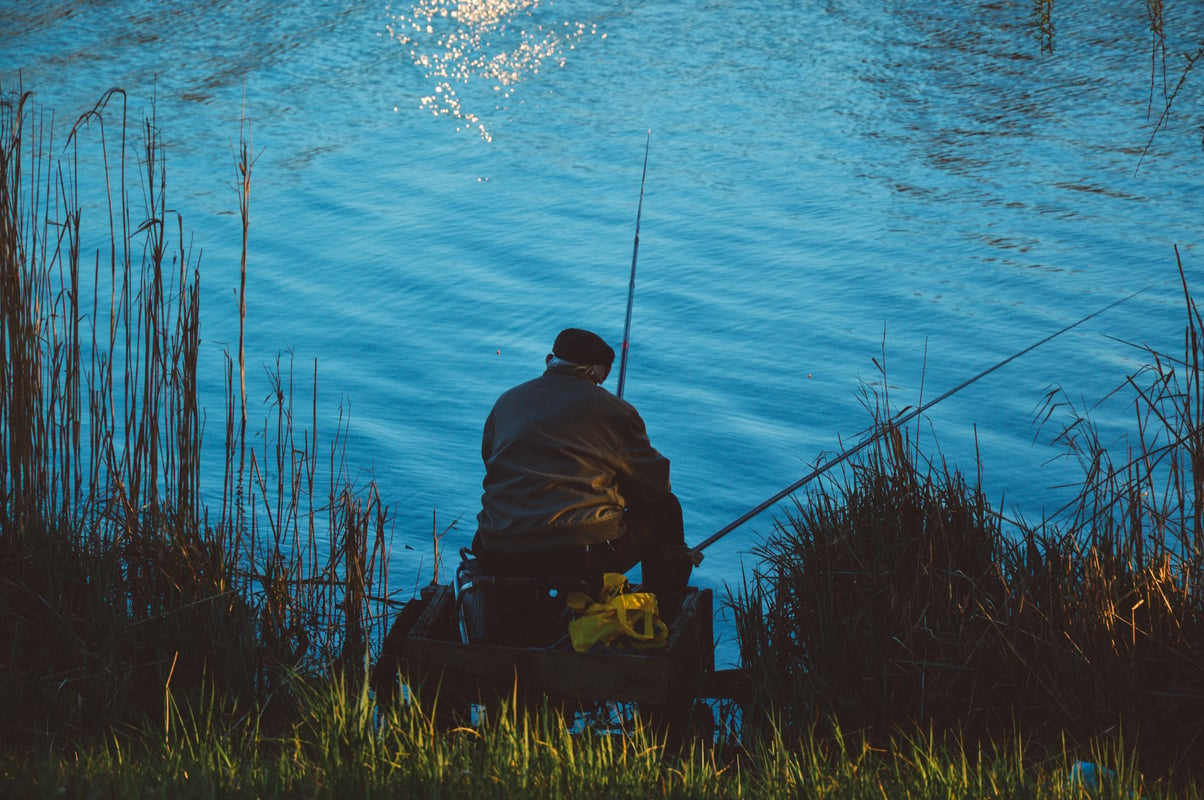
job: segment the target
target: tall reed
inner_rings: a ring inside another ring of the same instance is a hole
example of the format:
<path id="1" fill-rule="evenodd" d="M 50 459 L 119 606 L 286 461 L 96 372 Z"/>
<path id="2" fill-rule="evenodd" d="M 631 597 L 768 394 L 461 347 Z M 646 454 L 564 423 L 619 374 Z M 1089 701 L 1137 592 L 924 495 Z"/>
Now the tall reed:
<path id="1" fill-rule="evenodd" d="M 202 467 L 203 411 L 198 391 L 200 355 L 200 274 L 186 249 L 183 219 L 168 208 L 163 140 L 153 114 L 142 122 L 139 141 L 129 141 L 126 94 L 113 89 L 71 126 L 62 147 L 46 114 L 32 110 L 32 93 L 0 94 L 0 519 L 0 615 L 9 634 L 0 672 L 0 698 L 27 711 L 0 721 L 0 739 L 27 744 L 31 735 L 72 736 L 153 715 L 166 690 L 180 698 L 207 685 L 249 708 L 278 697 L 296 670 L 321 671 L 336 665 L 361 667 L 387 619 L 388 510 L 373 483 L 355 487 L 343 461 L 341 417 L 329 448 L 328 488 L 320 489 L 316 398 L 308 430 L 295 426 L 291 364 L 266 370 L 272 390 L 260 451 L 248 446 L 246 359 L 243 344 L 252 159 L 248 133 L 237 159 L 243 227 L 237 383 L 228 358 L 224 469 Z M 222 475 L 221 508 L 212 517 L 202 498 L 204 482 Z"/>

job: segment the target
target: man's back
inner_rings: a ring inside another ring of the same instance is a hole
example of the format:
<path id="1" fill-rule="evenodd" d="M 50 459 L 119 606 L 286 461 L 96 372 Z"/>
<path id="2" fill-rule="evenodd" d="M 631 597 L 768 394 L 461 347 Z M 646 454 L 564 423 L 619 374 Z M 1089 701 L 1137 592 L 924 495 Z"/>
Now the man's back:
<path id="1" fill-rule="evenodd" d="M 540 377 L 509 390 L 499 398 L 485 424 L 481 450 L 486 468 L 482 509 L 478 519 L 486 547 L 494 551 L 516 553 L 599 543 L 618 537 L 627 493 L 643 491 L 669 491 L 669 462 L 650 445 L 644 425 L 635 408 L 596 385 L 574 365 L 552 366 Z"/>

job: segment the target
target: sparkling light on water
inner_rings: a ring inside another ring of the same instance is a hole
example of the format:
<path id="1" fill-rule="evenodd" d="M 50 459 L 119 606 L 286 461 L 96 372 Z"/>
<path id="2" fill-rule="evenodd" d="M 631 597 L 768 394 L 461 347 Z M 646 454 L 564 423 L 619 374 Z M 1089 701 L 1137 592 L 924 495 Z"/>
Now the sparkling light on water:
<path id="1" fill-rule="evenodd" d="M 424 0 L 399 12 L 389 11 L 388 36 L 409 50 L 410 58 L 430 82 L 430 91 L 419 99 L 422 107 L 437 115 L 449 115 L 463 121 L 465 129 L 476 129 L 487 142 L 493 138 L 482 116 L 481 105 L 487 101 L 473 97 L 476 84 L 487 84 L 495 99 L 495 109 L 503 109 L 517 86 L 546 67 L 563 68 L 577 40 L 587 35 L 597 35 L 597 25 L 565 20 L 539 22 L 540 3 L 536 0 Z M 464 99 L 461 89 L 473 99 Z"/>

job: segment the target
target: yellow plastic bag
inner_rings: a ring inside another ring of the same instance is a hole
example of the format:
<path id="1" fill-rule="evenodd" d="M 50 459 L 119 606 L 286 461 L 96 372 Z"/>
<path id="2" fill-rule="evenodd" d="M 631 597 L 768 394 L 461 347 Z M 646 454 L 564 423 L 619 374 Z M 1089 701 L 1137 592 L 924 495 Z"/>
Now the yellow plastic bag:
<path id="1" fill-rule="evenodd" d="M 668 641 L 668 627 L 659 617 L 656 597 L 653 593 L 629 591 L 626 577 L 619 573 L 605 573 L 598 597 L 594 599 L 582 592 L 571 593 L 566 599 L 566 605 L 579 615 L 569 623 L 569 633 L 574 649 L 578 652 L 586 652 L 596 647 L 626 646 L 638 649 L 662 648 Z"/>

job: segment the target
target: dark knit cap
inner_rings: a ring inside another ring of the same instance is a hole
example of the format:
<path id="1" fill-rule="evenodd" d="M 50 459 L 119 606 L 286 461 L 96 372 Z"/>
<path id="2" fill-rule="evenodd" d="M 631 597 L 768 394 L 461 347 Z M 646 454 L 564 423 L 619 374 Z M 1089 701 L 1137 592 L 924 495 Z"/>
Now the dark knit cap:
<path id="1" fill-rule="evenodd" d="M 553 347 L 553 356 L 578 364 L 612 366 L 615 353 L 611 347 L 606 344 L 604 340 L 592 332 L 575 328 L 564 329 L 557 337 Z"/>

